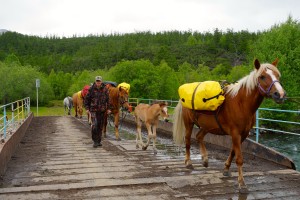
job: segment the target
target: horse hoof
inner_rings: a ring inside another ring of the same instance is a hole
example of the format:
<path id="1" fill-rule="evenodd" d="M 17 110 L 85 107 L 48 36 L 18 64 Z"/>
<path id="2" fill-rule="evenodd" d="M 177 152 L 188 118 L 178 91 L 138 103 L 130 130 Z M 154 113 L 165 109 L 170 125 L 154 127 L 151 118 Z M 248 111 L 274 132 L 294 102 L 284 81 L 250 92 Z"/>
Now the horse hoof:
<path id="1" fill-rule="evenodd" d="M 139 149 L 139 145 L 136 145 L 136 149 Z"/>
<path id="2" fill-rule="evenodd" d="M 239 187 L 239 193 L 244 194 L 250 193 L 249 192 L 249 191 L 246 185 L 245 186 Z"/>
<path id="3" fill-rule="evenodd" d="M 185 168 L 193 170 L 194 168 L 192 164 L 189 164 L 185 166 L 187 167 Z"/>
<path id="4" fill-rule="evenodd" d="M 117 141 L 121 141 L 121 138 L 116 138 Z"/>
<path id="5" fill-rule="evenodd" d="M 207 168 L 208 166 L 208 162 L 206 160 L 204 163 L 203 161 L 203 166 Z"/>
<path id="6" fill-rule="evenodd" d="M 230 171 L 225 171 L 224 170 L 223 175 L 227 177 L 231 177 L 231 175 Z"/>
<path id="7" fill-rule="evenodd" d="M 157 150 L 156 150 L 153 151 L 155 156 L 157 154 Z"/>
<path id="8" fill-rule="evenodd" d="M 147 147 L 143 146 L 142 149 L 142 150 L 146 151 L 144 150 L 147 150 Z"/>

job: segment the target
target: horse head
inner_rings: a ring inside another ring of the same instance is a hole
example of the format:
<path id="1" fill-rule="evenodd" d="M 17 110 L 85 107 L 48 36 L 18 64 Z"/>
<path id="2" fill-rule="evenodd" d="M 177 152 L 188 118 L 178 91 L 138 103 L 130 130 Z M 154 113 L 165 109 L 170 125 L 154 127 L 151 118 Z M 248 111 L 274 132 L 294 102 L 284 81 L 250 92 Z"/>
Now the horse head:
<path id="1" fill-rule="evenodd" d="M 169 116 L 168 112 L 167 103 L 166 102 L 162 102 L 160 103 L 159 104 L 161 109 L 160 114 L 160 115 L 164 120 L 166 122 L 170 121 L 168 120 Z"/>
<path id="2" fill-rule="evenodd" d="M 258 77 L 257 79 L 259 91 L 263 95 L 261 96 L 273 98 L 273 100 L 277 103 L 283 103 L 286 98 L 286 93 L 279 81 L 281 75 L 277 67 L 278 62 L 278 58 L 271 64 L 260 64 L 260 62 L 256 59 L 254 62 L 255 67 L 258 72 Z"/>
<path id="3" fill-rule="evenodd" d="M 119 87 L 119 101 L 122 108 L 123 109 L 129 112 L 131 112 L 131 107 L 128 101 L 128 95 L 129 97 L 128 90 L 124 89 L 123 87 Z"/>

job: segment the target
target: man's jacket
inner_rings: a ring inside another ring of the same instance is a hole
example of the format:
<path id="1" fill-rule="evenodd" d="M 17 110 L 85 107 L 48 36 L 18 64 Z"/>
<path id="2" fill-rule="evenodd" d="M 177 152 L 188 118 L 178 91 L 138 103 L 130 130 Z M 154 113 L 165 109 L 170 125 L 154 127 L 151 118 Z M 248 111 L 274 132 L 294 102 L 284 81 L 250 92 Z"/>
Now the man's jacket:
<path id="1" fill-rule="evenodd" d="M 107 111 L 109 104 L 109 91 L 102 82 L 100 88 L 97 88 L 96 84 L 94 83 L 93 85 L 89 90 L 84 101 L 84 103 L 86 110 L 88 110 L 92 112 L 103 112 Z"/>

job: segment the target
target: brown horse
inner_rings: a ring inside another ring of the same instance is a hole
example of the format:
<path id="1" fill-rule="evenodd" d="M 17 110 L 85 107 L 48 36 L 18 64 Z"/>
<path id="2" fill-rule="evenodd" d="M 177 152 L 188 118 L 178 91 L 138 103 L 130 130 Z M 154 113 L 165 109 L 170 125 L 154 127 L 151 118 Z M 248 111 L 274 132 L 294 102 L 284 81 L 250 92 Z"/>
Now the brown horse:
<path id="1" fill-rule="evenodd" d="M 73 100 L 73 104 L 75 112 L 75 117 L 78 117 L 79 115 L 79 118 L 82 118 L 83 110 L 83 99 L 81 91 L 74 93 L 72 97 Z"/>
<path id="2" fill-rule="evenodd" d="M 126 110 L 130 111 L 130 106 L 128 102 L 128 90 L 127 90 L 122 87 L 115 87 L 111 86 L 110 88 L 109 86 L 109 93 L 110 105 L 111 113 L 114 117 L 114 121 L 115 131 L 116 140 L 120 140 L 118 125 L 119 127 L 119 117 L 120 107 L 124 108 Z M 103 134 L 105 138 L 106 136 L 106 131 L 108 114 L 106 113 L 104 117 L 104 121 Z"/>
<path id="3" fill-rule="evenodd" d="M 173 136 L 175 143 L 182 144 L 185 138 L 186 151 L 185 162 L 186 167 L 193 169 L 192 163 L 190 157 L 191 134 L 194 124 L 201 128 L 200 129 L 196 136 L 199 144 L 204 166 L 208 167 L 208 156 L 203 139 L 207 133 L 218 134 L 223 135 L 227 134 L 231 136 L 232 140 L 232 147 L 228 158 L 225 164 L 223 175 L 228 177 L 230 174 L 229 169 L 234 156 L 236 156 L 236 163 L 238 170 L 238 178 L 239 190 L 241 193 L 249 191 L 244 181 L 242 169 L 243 163 L 243 158 L 241 150 L 241 145 L 248 135 L 250 130 L 253 126 L 255 119 L 255 113 L 265 97 L 270 97 L 277 103 L 282 103 L 285 99 L 285 91 L 279 82 L 280 74 L 279 70 L 277 68 L 278 58 L 271 64 L 262 64 L 256 59 L 254 62 L 255 69 L 248 75 L 243 78 L 237 83 L 226 86 L 225 91 L 225 102 L 212 114 L 208 114 L 205 112 L 197 111 L 183 107 L 180 101 L 174 111 L 174 117 Z"/>
<path id="4" fill-rule="evenodd" d="M 169 121 L 166 119 L 169 117 L 168 113 L 167 104 L 163 102 L 160 103 L 156 103 L 151 105 L 142 103 L 136 106 L 135 111 L 134 109 L 135 120 L 137 124 L 136 143 L 136 148 L 138 149 L 140 144 L 141 145 L 143 150 L 146 150 L 149 145 L 151 138 L 153 139 L 153 148 L 154 154 L 157 154 L 156 145 L 155 147 L 156 139 L 156 128 L 158 124 L 159 118 L 160 115 L 165 121 Z M 146 144 L 143 143 L 141 132 L 142 122 L 144 122 L 146 126 L 148 133 L 148 139 Z"/>

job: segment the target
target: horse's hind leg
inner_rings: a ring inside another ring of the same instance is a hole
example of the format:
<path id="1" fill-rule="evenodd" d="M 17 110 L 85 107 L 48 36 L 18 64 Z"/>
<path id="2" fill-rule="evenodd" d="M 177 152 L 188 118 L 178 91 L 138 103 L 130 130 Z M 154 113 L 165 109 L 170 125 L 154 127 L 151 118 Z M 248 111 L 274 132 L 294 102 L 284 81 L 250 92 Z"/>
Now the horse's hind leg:
<path id="1" fill-rule="evenodd" d="M 191 169 L 193 169 L 192 160 L 191 162 L 190 155 L 191 139 L 192 130 L 193 126 L 193 124 L 188 124 L 190 125 L 185 125 L 186 127 L 186 133 L 185 137 L 186 149 L 185 162 L 186 168 Z"/>
<path id="2" fill-rule="evenodd" d="M 204 131 L 204 129 L 199 129 L 201 130 L 197 133 L 196 137 L 198 141 L 200 148 L 200 152 L 202 156 L 203 164 L 204 167 L 208 167 L 208 154 L 205 146 L 204 139 L 204 138 L 207 133 L 208 132 Z"/>

